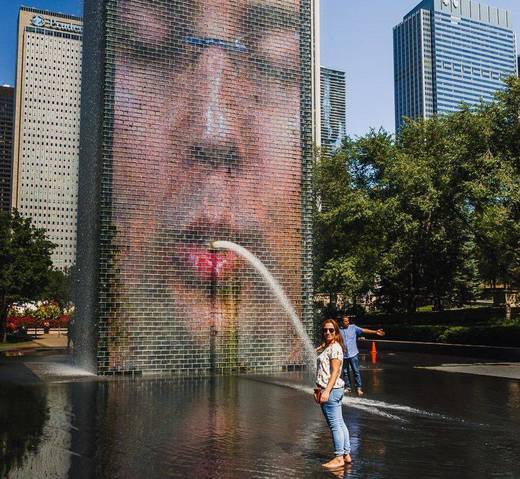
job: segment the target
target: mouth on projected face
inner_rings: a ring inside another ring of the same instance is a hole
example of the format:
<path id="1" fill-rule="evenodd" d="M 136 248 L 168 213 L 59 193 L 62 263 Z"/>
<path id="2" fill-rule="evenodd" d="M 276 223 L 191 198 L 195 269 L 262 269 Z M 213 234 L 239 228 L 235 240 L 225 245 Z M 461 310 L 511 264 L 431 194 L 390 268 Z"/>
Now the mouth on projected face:
<path id="1" fill-rule="evenodd" d="M 225 280 L 232 278 L 240 268 L 241 262 L 237 255 L 228 251 L 218 251 L 211 249 L 209 242 L 222 239 L 235 241 L 241 236 L 238 231 L 227 223 L 217 223 L 205 220 L 190 224 L 183 232 L 175 246 L 174 256 L 180 266 L 187 269 L 197 278 L 203 282 Z"/>
<path id="2" fill-rule="evenodd" d="M 218 280 L 223 280 L 232 277 L 239 267 L 239 259 L 234 253 L 228 252 L 215 252 L 208 249 L 207 247 L 194 245 L 192 246 L 186 245 L 182 248 L 184 251 L 184 261 L 192 270 L 196 275 L 205 281 Z"/>

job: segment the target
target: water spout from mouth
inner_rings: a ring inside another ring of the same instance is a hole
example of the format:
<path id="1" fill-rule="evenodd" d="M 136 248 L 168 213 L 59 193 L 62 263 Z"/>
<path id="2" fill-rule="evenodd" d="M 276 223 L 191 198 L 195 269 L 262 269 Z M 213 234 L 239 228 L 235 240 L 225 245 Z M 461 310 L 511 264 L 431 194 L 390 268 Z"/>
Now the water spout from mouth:
<path id="1" fill-rule="evenodd" d="M 271 290 L 288 314 L 299 337 L 303 344 L 311 369 L 314 369 L 316 364 L 316 354 L 315 349 L 298 316 L 289 300 L 278 282 L 263 264 L 263 263 L 244 247 L 230 241 L 219 241 L 211 241 L 208 246 L 212 249 L 223 249 L 231 251 L 242 257 L 260 274 Z"/>

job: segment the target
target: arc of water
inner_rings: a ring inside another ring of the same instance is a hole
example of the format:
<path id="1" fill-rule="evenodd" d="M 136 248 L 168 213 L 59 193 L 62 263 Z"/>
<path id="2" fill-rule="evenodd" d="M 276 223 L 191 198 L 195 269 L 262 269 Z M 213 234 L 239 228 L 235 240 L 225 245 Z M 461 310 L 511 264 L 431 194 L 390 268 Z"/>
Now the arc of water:
<path id="1" fill-rule="evenodd" d="M 217 249 L 224 249 L 229 250 L 239 255 L 255 268 L 255 270 L 259 273 L 288 314 L 299 337 L 303 344 L 312 368 L 315 368 L 316 362 L 316 352 L 314 347 L 291 303 L 278 282 L 263 264 L 260 260 L 245 248 L 233 242 L 218 240 L 210 243 L 210 247 Z"/>

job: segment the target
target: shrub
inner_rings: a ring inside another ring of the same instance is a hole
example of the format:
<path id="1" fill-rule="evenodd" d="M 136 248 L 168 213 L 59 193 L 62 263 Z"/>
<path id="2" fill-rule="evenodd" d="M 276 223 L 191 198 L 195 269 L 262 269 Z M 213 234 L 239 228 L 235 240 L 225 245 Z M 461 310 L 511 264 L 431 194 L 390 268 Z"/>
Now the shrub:
<path id="1" fill-rule="evenodd" d="M 520 347 L 520 322 L 516 321 L 511 323 L 499 322 L 487 325 L 465 326 L 435 325 L 412 325 L 408 324 L 398 325 L 391 325 L 385 326 L 386 335 L 385 339 L 392 340 L 401 340 L 425 342 L 433 342 L 457 344 L 474 345 L 500 346 L 507 347 Z"/>
<path id="2" fill-rule="evenodd" d="M 8 318 L 8 327 L 10 331 L 15 331 L 19 326 L 24 326 L 29 329 L 32 328 L 41 328 L 42 326 L 43 320 L 39 320 L 31 316 L 12 316 Z M 59 317 L 49 320 L 48 320 L 51 328 L 66 328 L 70 320 L 70 315 L 60 315 Z"/>
<path id="3" fill-rule="evenodd" d="M 34 317 L 41 322 L 46 321 L 52 321 L 58 319 L 61 315 L 61 310 L 59 306 L 55 303 L 50 302 L 50 303 L 45 302 L 40 304 L 34 314 Z"/>

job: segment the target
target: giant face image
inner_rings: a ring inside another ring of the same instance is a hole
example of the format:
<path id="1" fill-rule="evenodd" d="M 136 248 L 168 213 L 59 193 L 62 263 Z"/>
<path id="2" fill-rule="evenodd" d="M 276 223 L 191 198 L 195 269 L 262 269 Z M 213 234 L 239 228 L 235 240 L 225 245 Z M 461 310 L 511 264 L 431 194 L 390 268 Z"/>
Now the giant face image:
<path id="1" fill-rule="evenodd" d="M 291 325 L 253 269 L 232 253 L 212 250 L 209 243 L 214 240 L 230 240 L 241 244 L 262 260 L 282 285 L 298 310 L 301 306 L 301 118 L 300 0 L 117 0 L 109 10 L 114 34 L 108 41 L 108 51 L 113 54 L 112 86 L 111 191 L 114 257 L 113 304 L 107 326 L 106 367 L 111 370 L 141 368 L 151 360 L 165 368 L 259 367 L 266 358 L 284 363 L 298 350 Z"/>

